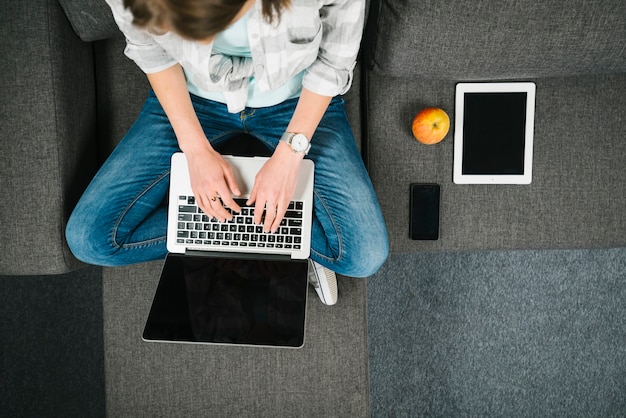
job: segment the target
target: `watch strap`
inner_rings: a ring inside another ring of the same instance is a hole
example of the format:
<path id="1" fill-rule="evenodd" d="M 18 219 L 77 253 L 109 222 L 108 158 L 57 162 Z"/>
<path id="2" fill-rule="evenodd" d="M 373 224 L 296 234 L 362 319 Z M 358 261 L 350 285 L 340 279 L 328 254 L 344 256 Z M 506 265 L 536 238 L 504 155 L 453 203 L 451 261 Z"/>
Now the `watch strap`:
<path id="1" fill-rule="evenodd" d="M 296 152 L 302 152 L 306 155 L 309 151 L 311 147 L 311 145 L 310 141 L 305 135 L 291 132 L 285 132 L 281 137 L 280 141 L 285 142 L 291 146 L 293 151 Z M 306 149 L 302 151 L 298 151 L 294 149 L 292 141 L 293 141 L 293 139 L 296 135 L 300 135 L 304 136 L 307 140 L 308 145 L 307 145 Z"/>

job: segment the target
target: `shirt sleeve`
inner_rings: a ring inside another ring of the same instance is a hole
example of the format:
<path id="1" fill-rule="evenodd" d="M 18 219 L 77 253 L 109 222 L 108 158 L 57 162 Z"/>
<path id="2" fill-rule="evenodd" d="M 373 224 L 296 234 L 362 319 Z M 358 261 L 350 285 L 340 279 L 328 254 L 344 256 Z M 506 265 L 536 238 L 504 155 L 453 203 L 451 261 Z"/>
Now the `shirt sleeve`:
<path id="1" fill-rule="evenodd" d="M 344 94 L 351 88 L 353 72 L 359 50 L 363 32 L 365 9 L 365 0 L 325 0 L 320 12 L 323 34 L 316 61 L 306 71 L 303 78 L 303 86 L 309 90 L 322 95 L 333 97 L 340 94 Z"/>
<path id="2" fill-rule="evenodd" d="M 132 24 L 133 18 L 132 13 L 124 7 L 123 0 L 105 0 L 111 8 L 115 21 L 126 39 L 125 55 L 132 60 L 139 66 L 141 70 L 148 74 L 158 72 L 169 68 L 177 63 L 160 44 L 156 41 L 155 36 L 143 29 L 139 28 Z M 166 34 L 162 37 L 166 37 L 172 34 Z"/>

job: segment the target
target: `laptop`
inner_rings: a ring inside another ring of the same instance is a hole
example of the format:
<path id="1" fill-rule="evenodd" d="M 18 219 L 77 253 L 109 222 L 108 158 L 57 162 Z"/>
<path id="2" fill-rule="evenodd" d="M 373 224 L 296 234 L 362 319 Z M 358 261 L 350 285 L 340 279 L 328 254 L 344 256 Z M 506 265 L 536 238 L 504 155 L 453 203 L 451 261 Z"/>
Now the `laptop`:
<path id="1" fill-rule="evenodd" d="M 176 153 L 172 156 L 168 214 L 167 247 L 168 252 L 142 336 L 144 341 L 202 344 L 299 348 L 304 345 L 304 333 L 308 288 L 308 259 L 310 251 L 313 198 L 313 161 L 304 159 L 301 165 L 294 195 L 280 227 L 276 233 L 265 233 L 262 226 L 253 223 L 254 207 L 246 207 L 245 203 L 253 186 L 256 175 L 268 158 L 264 157 L 223 156 L 231 166 L 242 195 L 235 198 L 242 209 L 240 213 L 233 213 L 232 221 L 220 222 L 203 213 L 197 205 L 191 188 L 186 159 L 183 153 Z"/>

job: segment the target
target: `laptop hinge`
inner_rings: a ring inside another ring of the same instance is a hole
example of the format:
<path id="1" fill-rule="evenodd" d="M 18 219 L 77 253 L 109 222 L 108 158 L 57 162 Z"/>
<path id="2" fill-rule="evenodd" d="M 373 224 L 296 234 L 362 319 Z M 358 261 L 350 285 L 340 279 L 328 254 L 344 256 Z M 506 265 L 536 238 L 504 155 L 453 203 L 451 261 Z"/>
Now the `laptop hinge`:
<path id="1" fill-rule="evenodd" d="M 190 250 L 186 250 L 184 254 L 187 256 L 204 257 L 217 258 L 240 259 L 257 259 L 277 261 L 291 261 L 292 259 L 288 254 L 272 254 L 256 253 L 234 252 L 212 251 Z"/>

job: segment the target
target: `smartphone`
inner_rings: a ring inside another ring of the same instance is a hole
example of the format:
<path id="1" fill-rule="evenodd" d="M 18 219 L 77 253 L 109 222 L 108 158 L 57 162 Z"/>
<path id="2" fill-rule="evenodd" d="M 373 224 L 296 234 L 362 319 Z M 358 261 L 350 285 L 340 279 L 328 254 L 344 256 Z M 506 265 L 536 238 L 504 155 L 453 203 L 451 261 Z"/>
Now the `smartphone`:
<path id="1" fill-rule="evenodd" d="M 420 184 L 414 183 L 410 185 L 410 208 L 409 235 L 412 240 L 437 240 L 439 236 L 440 202 L 440 185 L 436 184 Z"/>

